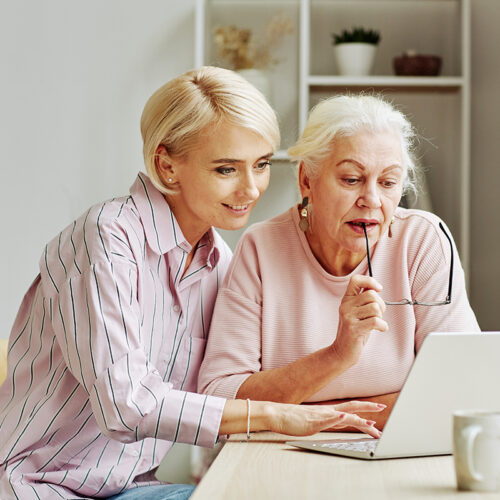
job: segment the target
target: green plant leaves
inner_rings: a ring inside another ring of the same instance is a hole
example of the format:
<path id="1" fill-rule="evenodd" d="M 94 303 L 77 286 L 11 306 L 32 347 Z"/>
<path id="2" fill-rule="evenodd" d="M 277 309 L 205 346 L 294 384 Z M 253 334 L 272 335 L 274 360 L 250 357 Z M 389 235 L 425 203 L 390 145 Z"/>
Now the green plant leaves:
<path id="1" fill-rule="evenodd" d="M 340 34 L 332 33 L 332 43 L 335 45 L 343 43 L 367 43 L 377 45 L 381 39 L 380 33 L 378 31 L 370 29 L 365 29 L 362 27 L 354 27 L 350 30 L 343 29 Z"/>

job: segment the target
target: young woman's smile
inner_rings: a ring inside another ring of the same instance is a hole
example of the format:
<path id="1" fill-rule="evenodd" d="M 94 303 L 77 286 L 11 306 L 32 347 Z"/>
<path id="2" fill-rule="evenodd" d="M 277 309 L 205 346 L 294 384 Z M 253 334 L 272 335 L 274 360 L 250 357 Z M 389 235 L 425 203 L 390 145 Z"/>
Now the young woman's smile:
<path id="1" fill-rule="evenodd" d="M 239 205 L 235 205 L 223 204 L 225 206 L 236 216 L 240 215 L 244 215 L 250 211 L 250 203 L 246 203 L 248 204 Z"/>

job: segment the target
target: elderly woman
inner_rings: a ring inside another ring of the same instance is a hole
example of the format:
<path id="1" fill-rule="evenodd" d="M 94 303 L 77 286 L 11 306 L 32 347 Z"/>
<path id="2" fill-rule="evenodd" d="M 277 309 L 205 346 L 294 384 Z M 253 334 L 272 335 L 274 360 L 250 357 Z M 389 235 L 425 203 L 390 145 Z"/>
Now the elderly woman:
<path id="1" fill-rule="evenodd" d="M 292 434 L 311 434 L 332 425 L 354 425 L 374 436 L 379 435 L 373 424 L 349 412 L 356 410 L 380 411 L 380 406 L 370 403 L 351 403 L 327 407 L 306 407 L 225 399 L 195 394 L 197 377 L 217 290 L 224 277 L 232 255 L 212 226 L 235 230 L 245 224 L 251 210 L 268 185 L 270 160 L 280 138 L 275 114 L 258 91 L 234 72 L 207 67 L 186 73 L 162 86 L 147 102 L 141 120 L 145 163 L 148 175 L 140 172 L 128 195 L 93 206 L 48 243 L 40 259 L 40 271 L 23 300 L 10 336 L 7 378 L 0 391 L 0 499 L 111 498 L 186 499 L 192 493 L 192 485 L 162 485 L 153 477 L 157 466 L 174 441 L 213 447 L 219 434 L 267 429 Z"/>
<path id="2" fill-rule="evenodd" d="M 377 428 L 382 428 L 425 336 L 432 331 L 480 331 L 467 299 L 463 271 L 448 231 L 438 217 L 430 213 L 397 207 L 404 191 L 412 187 L 415 171 L 411 155 L 414 133 L 408 120 L 387 102 L 372 96 L 339 96 L 322 101 L 313 109 L 301 138 L 288 152 L 299 164 L 299 185 L 303 200 L 301 204 L 270 220 L 252 226 L 241 239 L 217 299 L 204 361 L 200 370 L 199 389 L 205 393 L 230 398 L 242 398 L 295 403 L 367 398 L 387 405 L 386 410 L 377 415 Z"/>

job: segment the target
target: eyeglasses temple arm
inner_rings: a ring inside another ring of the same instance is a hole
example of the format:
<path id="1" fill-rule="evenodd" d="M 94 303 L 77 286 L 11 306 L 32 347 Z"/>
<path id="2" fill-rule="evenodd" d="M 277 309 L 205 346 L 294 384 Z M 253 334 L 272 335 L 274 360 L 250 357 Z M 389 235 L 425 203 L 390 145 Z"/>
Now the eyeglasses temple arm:
<path id="1" fill-rule="evenodd" d="M 366 226 L 367 225 L 363 222 L 362 221 L 362 225 L 364 233 L 366 244 L 367 257 L 369 272 L 370 277 L 373 277 L 369 248 L 369 243 L 367 235 Z"/>
<path id="2" fill-rule="evenodd" d="M 454 256 L 452 240 L 444 228 L 443 224 L 439 221 L 439 226 L 447 238 L 450 245 L 450 250 L 451 254 L 450 261 L 449 285 L 448 290 L 447 300 L 451 301 L 452 289 L 453 276 L 454 262 Z"/>

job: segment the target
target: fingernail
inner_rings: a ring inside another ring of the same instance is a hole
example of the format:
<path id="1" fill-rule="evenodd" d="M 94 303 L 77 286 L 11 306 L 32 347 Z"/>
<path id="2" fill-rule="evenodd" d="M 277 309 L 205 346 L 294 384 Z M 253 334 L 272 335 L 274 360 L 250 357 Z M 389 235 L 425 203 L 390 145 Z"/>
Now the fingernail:
<path id="1" fill-rule="evenodd" d="M 387 405 L 383 404 L 378 404 L 376 405 L 380 408 L 386 408 Z"/>

